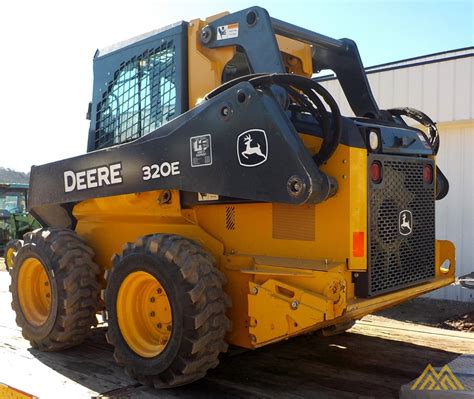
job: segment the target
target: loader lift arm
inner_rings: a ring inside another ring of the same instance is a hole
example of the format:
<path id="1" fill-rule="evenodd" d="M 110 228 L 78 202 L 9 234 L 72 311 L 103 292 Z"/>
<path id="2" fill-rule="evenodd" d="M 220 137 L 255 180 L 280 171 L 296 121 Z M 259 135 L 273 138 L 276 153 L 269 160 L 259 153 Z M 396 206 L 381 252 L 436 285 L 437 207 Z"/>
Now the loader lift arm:
<path id="1" fill-rule="evenodd" d="M 176 189 L 195 192 L 211 192 L 224 196 L 256 201 L 265 201 L 296 204 L 322 202 L 336 192 L 336 182 L 321 171 L 305 147 L 287 114 L 269 88 L 261 86 L 261 77 L 256 88 L 251 82 L 239 82 L 151 133 L 131 143 L 117 146 L 49 164 L 32 168 L 30 205 L 32 213 L 45 225 L 72 227 L 74 222 L 70 211 L 74 203 L 88 199 L 163 189 Z M 235 147 L 238 137 L 250 131 L 262 131 L 266 138 L 265 161 L 258 168 L 242 166 L 235 155 Z M 190 139 L 212 132 L 212 163 L 204 168 L 194 167 L 190 155 Z M 276 77 L 265 75 L 263 81 L 271 86 Z M 318 85 L 308 79 L 302 78 L 312 85 Z M 291 75 L 276 75 L 282 77 L 291 79 Z M 335 104 L 335 113 L 339 112 Z"/>

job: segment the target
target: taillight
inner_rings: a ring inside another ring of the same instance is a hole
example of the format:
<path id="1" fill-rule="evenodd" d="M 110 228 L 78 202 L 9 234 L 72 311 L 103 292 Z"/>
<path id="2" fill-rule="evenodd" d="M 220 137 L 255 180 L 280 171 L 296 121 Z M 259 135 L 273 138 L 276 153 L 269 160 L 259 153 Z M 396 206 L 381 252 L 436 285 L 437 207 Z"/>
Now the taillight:
<path id="1" fill-rule="evenodd" d="M 430 164 L 426 164 L 424 165 L 423 174 L 423 179 L 426 184 L 431 184 L 433 181 L 433 169 L 431 165 Z"/>
<path id="2" fill-rule="evenodd" d="M 372 182 L 376 183 L 380 183 L 382 180 L 382 166 L 380 162 L 378 161 L 373 161 L 370 167 L 370 175 Z"/>

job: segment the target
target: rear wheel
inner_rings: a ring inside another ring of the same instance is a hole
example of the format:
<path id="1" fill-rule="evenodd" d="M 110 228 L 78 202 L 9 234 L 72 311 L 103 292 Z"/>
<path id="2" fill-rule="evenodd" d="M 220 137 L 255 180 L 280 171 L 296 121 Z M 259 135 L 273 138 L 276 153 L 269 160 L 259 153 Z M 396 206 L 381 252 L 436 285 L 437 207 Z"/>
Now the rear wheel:
<path id="1" fill-rule="evenodd" d="M 7 271 L 11 271 L 13 264 L 14 259 L 19 249 L 21 248 L 23 244 L 23 240 L 18 240 L 14 239 L 16 240 L 11 240 L 6 244 L 5 251 L 5 263 L 7 270 Z"/>
<path id="2" fill-rule="evenodd" d="M 55 351 L 64 349 L 81 343 L 96 320 L 100 287 L 98 278 L 100 269 L 92 260 L 93 252 L 73 231 L 62 229 L 40 229 L 25 235 L 24 245 L 20 248 L 15 258 L 15 266 L 12 270 L 12 282 L 10 288 L 12 295 L 12 307 L 16 314 L 16 321 L 25 339 L 29 340 L 33 347 L 46 351 Z"/>
<path id="3" fill-rule="evenodd" d="M 134 244 L 126 244 L 122 255 L 114 257 L 114 265 L 107 279 L 107 286 L 105 295 L 109 326 L 107 336 L 108 340 L 114 347 L 114 358 L 133 377 L 142 383 L 161 388 L 167 388 L 186 384 L 203 377 L 208 369 L 217 366 L 219 353 L 227 349 L 224 337 L 231 324 L 224 313 L 230 302 L 222 287 L 225 282 L 224 276 L 215 266 L 214 258 L 196 243 L 178 236 L 157 234 L 141 238 Z"/>

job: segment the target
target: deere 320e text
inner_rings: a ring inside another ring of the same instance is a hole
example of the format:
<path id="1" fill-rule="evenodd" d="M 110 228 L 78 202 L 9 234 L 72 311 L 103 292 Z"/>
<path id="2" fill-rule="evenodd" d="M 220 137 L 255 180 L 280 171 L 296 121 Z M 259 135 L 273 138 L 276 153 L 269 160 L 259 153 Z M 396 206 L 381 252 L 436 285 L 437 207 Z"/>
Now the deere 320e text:
<path id="1" fill-rule="evenodd" d="M 197 380 L 218 363 L 218 356 L 230 344 L 250 349 L 319 329 L 326 333 L 343 332 L 362 316 L 446 285 L 454 281 L 454 246 L 448 241 L 435 241 L 435 200 L 447 195 L 448 182 L 435 163 L 440 140 L 435 124 L 422 112 L 407 108 L 379 110 L 371 91 L 354 41 L 333 39 L 270 17 L 264 9 L 255 7 L 241 11 L 173 25 L 97 52 L 94 59 L 94 90 L 88 114 L 91 121 L 87 154 L 32 168 L 30 186 L 30 211 L 46 227 L 27 234 L 14 260 L 11 290 L 18 323 L 26 339 L 41 350 L 56 351 L 81 343 L 101 311 L 108 320 L 107 340 L 114 346 L 115 358 L 138 381 L 158 387 L 172 387 Z M 334 72 L 356 117 L 342 117 L 335 99 L 311 76 L 322 69 Z M 422 130 L 406 125 L 406 116 L 427 127 Z"/>

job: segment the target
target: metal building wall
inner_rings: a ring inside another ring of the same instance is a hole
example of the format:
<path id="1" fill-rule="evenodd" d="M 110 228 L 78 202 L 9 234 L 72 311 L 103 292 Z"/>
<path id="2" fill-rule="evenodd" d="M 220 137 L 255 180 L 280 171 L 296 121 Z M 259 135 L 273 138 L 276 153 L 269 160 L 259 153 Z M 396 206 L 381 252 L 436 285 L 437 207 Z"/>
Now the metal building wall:
<path id="1" fill-rule="evenodd" d="M 441 54 L 383 65 L 373 68 L 367 68 L 368 78 L 375 98 L 382 109 L 404 106 L 414 107 L 426 113 L 437 122 L 441 135 L 441 145 L 438 157 L 438 164 L 450 181 L 450 192 L 446 198 L 437 202 L 436 232 L 438 239 L 450 239 L 456 246 L 457 276 L 474 271 L 474 95 L 474 47 Z M 449 286 L 427 295 L 436 298 L 474 302 L 474 291 L 465 289 L 459 286 Z M 330 79 L 321 82 L 333 95 L 340 106 L 343 115 L 354 116 L 337 80 Z"/>
<path id="2" fill-rule="evenodd" d="M 472 153 L 474 148 L 474 130 L 473 121 L 455 124 L 440 124 L 441 140 L 441 145 L 438 157 L 438 164 L 450 181 L 450 190 L 447 196 L 436 203 L 436 234 L 438 239 L 447 239 L 453 241 L 456 247 L 457 276 L 474 272 L 474 157 Z M 429 294 L 430 297 L 474 302 L 474 290 L 465 289 L 460 286 L 450 286 Z"/>
<path id="3" fill-rule="evenodd" d="M 446 122 L 470 120 L 474 120 L 474 47 L 461 52 L 454 50 L 452 57 L 463 57 L 452 59 L 445 54 L 438 62 L 434 62 L 433 55 L 413 61 L 413 65 L 403 61 L 374 68 L 367 68 L 367 76 L 375 98 L 382 109 L 400 106 L 409 106 L 422 110 L 439 123 Z M 340 107 L 343 115 L 353 116 L 352 111 L 337 80 L 332 79 L 321 82 L 334 96 Z"/>

